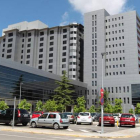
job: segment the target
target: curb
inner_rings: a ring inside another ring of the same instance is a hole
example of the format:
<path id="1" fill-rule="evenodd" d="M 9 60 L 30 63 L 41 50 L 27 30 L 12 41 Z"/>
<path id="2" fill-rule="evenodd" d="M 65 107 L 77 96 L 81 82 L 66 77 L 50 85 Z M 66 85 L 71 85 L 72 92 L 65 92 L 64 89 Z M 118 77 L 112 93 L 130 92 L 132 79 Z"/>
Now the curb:
<path id="1" fill-rule="evenodd" d="M 72 134 L 63 134 L 57 133 L 43 132 L 39 132 L 29 131 L 23 130 L 9 129 L 1 129 L 1 131 L 5 131 L 20 132 L 28 133 L 39 134 L 45 134 L 52 135 L 67 136 L 76 137 L 91 138 L 106 138 L 110 139 L 115 138 L 129 138 L 134 137 L 130 135 L 124 136 L 88 136 L 82 135 L 78 134 L 80 135 Z"/>

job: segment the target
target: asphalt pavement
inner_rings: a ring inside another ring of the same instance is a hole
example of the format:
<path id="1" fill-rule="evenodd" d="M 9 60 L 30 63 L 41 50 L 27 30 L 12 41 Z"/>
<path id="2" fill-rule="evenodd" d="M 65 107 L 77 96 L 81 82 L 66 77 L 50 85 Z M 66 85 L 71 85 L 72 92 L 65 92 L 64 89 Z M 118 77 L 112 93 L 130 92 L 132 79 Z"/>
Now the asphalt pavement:
<path id="1" fill-rule="evenodd" d="M 120 127 L 120 128 L 108 126 L 104 126 L 104 134 L 100 134 L 101 128 L 102 127 L 98 126 L 98 122 L 97 124 L 95 121 L 93 125 L 84 124 L 80 125 L 72 124 L 70 125 L 69 129 L 63 129 L 55 130 L 52 128 L 41 127 L 39 128 L 30 128 L 29 126 L 25 126 L 19 125 L 15 126 L 14 129 L 10 126 L 8 125 L 0 124 L 0 132 L 3 132 L 1 133 L 0 134 L 0 140 L 13 140 L 11 139 L 15 140 L 20 138 L 20 140 L 27 138 L 25 139 L 29 140 L 28 139 L 42 140 L 48 138 L 46 139 L 52 140 L 57 138 L 57 139 L 61 138 L 63 140 L 63 139 L 84 140 L 97 139 L 102 138 L 106 140 L 111 139 L 111 140 L 115 138 L 127 138 L 138 137 L 136 136 L 140 135 L 140 124 L 137 124 L 136 128 L 133 128 L 129 126 L 127 127 Z"/>

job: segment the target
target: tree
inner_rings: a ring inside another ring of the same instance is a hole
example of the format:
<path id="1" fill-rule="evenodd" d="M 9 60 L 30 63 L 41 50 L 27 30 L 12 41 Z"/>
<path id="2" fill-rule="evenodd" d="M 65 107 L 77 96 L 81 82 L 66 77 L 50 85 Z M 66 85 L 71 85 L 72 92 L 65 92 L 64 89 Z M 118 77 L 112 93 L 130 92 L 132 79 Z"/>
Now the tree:
<path id="1" fill-rule="evenodd" d="M 115 99 L 114 114 L 115 113 L 122 113 L 122 106 L 121 103 L 122 105 L 122 100 L 120 99 Z"/>
<path id="2" fill-rule="evenodd" d="M 104 108 L 108 107 L 108 106 L 110 103 L 109 98 L 108 100 L 109 96 L 109 92 L 105 91 L 104 92 Z"/>
<path id="3" fill-rule="evenodd" d="M 43 109 L 43 105 L 42 101 L 39 100 L 36 104 L 36 106 L 35 110 L 38 111 L 42 111 Z"/>
<path id="4" fill-rule="evenodd" d="M 90 114 L 91 113 L 94 113 L 95 111 L 95 106 L 93 104 L 89 109 Z"/>
<path id="5" fill-rule="evenodd" d="M 63 112 L 63 111 L 65 108 L 65 106 L 61 104 L 58 104 L 57 107 L 57 111 L 62 112 Z"/>
<path id="6" fill-rule="evenodd" d="M 75 113 L 84 112 L 86 111 L 85 106 L 86 102 L 84 96 L 80 97 L 78 97 L 77 100 L 77 105 L 74 106 L 74 111 Z"/>
<path id="7" fill-rule="evenodd" d="M 21 109 L 30 110 L 31 104 L 32 103 L 28 103 L 25 98 L 24 100 L 23 100 L 18 104 L 18 108 Z"/>
<path id="8" fill-rule="evenodd" d="M 71 89 L 74 87 L 70 84 L 68 83 L 70 82 L 66 76 L 66 71 L 64 71 L 64 73 L 62 77 L 61 76 L 61 81 L 56 81 L 56 84 L 60 85 L 54 90 L 56 93 L 53 97 L 53 98 L 59 106 L 60 104 L 64 105 L 64 110 L 66 106 L 73 104 L 72 96 L 70 95 L 75 91 Z"/>
<path id="9" fill-rule="evenodd" d="M 7 103 L 4 102 L 6 101 L 0 101 L 0 110 L 4 110 L 9 108 L 9 105 L 8 107 Z"/>
<path id="10" fill-rule="evenodd" d="M 131 109 L 130 108 L 129 113 L 133 114 L 135 112 L 133 111 L 135 110 Z"/>
<path id="11" fill-rule="evenodd" d="M 135 110 L 135 114 L 140 114 L 140 103 L 137 103 Z"/>
<path id="12" fill-rule="evenodd" d="M 109 104 L 104 108 L 104 112 L 109 113 L 113 113 L 114 112 L 114 108 L 111 104 L 107 103 Z"/>
<path id="13" fill-rule="evenodd" d="M 57 111 L 57 105 L 55 101 L 53 100 L 50 100 L 46 101 L 46 102 L 43 107 L 46 111 Z"/>

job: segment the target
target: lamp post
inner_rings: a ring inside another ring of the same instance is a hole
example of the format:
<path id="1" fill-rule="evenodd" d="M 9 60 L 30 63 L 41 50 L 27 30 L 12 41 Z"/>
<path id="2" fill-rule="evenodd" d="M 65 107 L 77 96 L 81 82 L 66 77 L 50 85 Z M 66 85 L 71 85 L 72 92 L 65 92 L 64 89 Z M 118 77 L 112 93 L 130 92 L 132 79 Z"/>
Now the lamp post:
<path id="1" fill-rule="evenodd" d="M 21 97 L 21 87 L 23 83 L 21 81 L 20 83 L 20 92 L 19 103 L 20 105 Z"/>
<path id="2" fill-rule="evenodd" d="M 104 115 L 103 108 L 103 103 L 101 106 L 101 134 L 104 133 L 104 128 L 103 123 L 104 125 L 103 120 L 103 113 Z M 102 53 L 101 52 L 102 58 L 102 89 L 104 89 L 103 80 L 103 75 L 104 77 L 103 73 L 104 75 L 103 71 L 104 73 L 103 68 L 103 58 L 105 54 L 106 56 L 106 52 Z"/>

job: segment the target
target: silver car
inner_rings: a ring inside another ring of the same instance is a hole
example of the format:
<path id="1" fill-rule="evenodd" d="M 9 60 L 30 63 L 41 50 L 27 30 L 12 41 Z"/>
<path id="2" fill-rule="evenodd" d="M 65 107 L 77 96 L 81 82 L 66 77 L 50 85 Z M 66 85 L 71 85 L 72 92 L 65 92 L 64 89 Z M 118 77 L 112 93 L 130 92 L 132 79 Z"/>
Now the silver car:
<path id="1" fill-rule="evenodd" d="M 68 118 L 67 115 L 66 115 L 62 113 L 47 112 L 49 113 L 45 113 L 41 115 L 41 116 L 37 118 L 31 119 L 30 124 L 30 126 L 34 128 L 38 126 L 40 126 L 53 127 L 55 129 L 59 129 L 60 127 L 64 127 L 62 128 L 67 129 L 69 127 L 70 123 Z"/>

